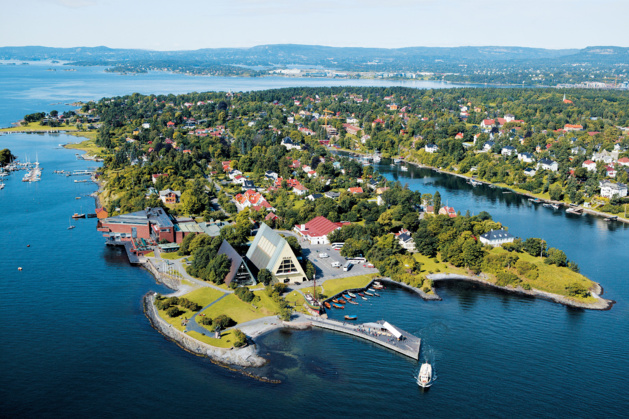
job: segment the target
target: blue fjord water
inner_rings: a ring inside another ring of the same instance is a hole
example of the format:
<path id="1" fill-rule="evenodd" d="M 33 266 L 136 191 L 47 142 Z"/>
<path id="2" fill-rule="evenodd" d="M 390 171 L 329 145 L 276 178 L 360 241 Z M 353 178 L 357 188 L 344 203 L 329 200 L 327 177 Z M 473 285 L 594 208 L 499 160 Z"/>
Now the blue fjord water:
<path id="1" fill-rule="evenodd" d="M 0 193 L 0 272 L 0 342 L 0 412 L 7 417 L 41 417 L 218 415 L 291 418 L 299 415 L 432 417 L 624 417 L 629 408 L 627 376 L 629 369 L 629 273 L 629 228 L 588 216 L 576 217 L 533 206 L 518 196 L 483 187 L 473 188 L 456 178 L 419 168 L 405 172 L 380 164 L 380 172 L 426 194 L 439 190 L 443 200 L 461 212 L 486 210 L 518 236 L 540 236 L 578 262 L 583 273 L 604 285 L 606 297 L 618 301 L 612 310 L 604 312 L 573 310 L 546 301 L 502 293 L 476 285 L 454 282 L 440 285 L 437 291 L 444 301 L 428 303 L 397 287 L 381 291 L 382 296 L 331 315 L 356 314 L 361 321 L 385 319 L 423 338 L 422 358 L 432 361 L 438 378 L 432 389 L 423 393 L 413 381 L 419 363 L 358 339 L 323 331 L 276 331 L 258 340 L 262 353 L 272 361 L 260 372 L 283 381 L 278 386 L 260 383 L 181 350 L 151 328 L 141 309 L 141 298 L 148 290 L 167 292 L 143 270 L 129 266 L 125 254 L 105 247 L 93 219 L 77 220 L 75 229 L 67 230 L 72 212 L 93 210 L 94 185 L 51 173 L 57 169 L 84 169 L 95 164 L 75 159 L 74 152 L 56 145 L 77 140 L 66 135 L 0 135 L 0 148 L 9 147 L 21 160 L 38 158 L 44 169 L 41 183 L 27 184 L 14 174 Z M 42 65 L 26 69 L 0 66 L 0 125 L 4 126 L 26 113 L 55 108 L 49 104 L 139 91 L 147 92 L 258 88 L 257 79 L 229 79 L 230 86 L 208 82 L 213 79 L 171 75 L 115 76 L 96 69 L 80 69 L 76 72 L 46 72 Z M 281 79 L 282 85 L 298 85 L 305 81 Z"/>

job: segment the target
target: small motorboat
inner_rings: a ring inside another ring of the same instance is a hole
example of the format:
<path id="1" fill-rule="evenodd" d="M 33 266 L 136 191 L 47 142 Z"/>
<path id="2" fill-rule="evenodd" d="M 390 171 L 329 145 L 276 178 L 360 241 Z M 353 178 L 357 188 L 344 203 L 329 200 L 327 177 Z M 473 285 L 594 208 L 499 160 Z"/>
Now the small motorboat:
<path id="1" fill-rule="evenodd" d="M 382 285 L 375 285 L 373 286 L 374 290 L 380 290 L 384 288 Z"/>
<path id="2" fill-rule="evenodd" d="M 432 382 L 432 368 L 429 363 L 425 362 L 421 367 L 417 379 L 417 384 L 423 388 L 427 388 L 431 386 Z"/>
<path id="3" fill-rule="evenodd" d="M 355 305 L 358 305 L 358 303 L 351 300 L 348 300 L 347 303 Z"/>
<path id="4" fill-rule="evenodd" d="M 356 298 L 356 295 L 350 292 L 347 293 L 350 297 L 355 298 Z"/>
<path id="5" fill-rule="evenodd" d="M 333 303 L 337 303 L 338 305 L 339 301 L 338 299 L 333 299 L 331 300 Z"/>
<path id="6" fill-rule="evenodd" d="M 355 315 L 346 315 L 344 316 L 345 320 L 356 320 L 357 318 L 357 316 Z"/>
<path id="7" fill-rule="evenodd" d="M 85 214 L 74 213 L 71 217 L 75 219 L 81 218 L 85 218 Z"/>
<path id="8" fill-rule="evenodd" d="M 324 302 L 324 306 L 328 309 L 331 309 L 331 306 L 329 302 Z"/>
<path id="9" fill-rule="evenodd" d="M 380 297 L 380 294 L 379 294 L 375 292 L 372 294 L 376 297 Z"/>
<path id="10" fill-rule="evenodd" d="M 374 291 L 374 289 L 370 288 L 369 288 L 366 290 L 373 293 Z"/>
<path id="11" fill-rule="evenodd" d="M 374 294 L 369 292 L 365 292 L 364 294 L 370 296 L 374 296 Z"/>
<path id="12" fill-rule="evenodd" d="M 351 300 L 349 299 L 353 298 L 348 295 L 342 295 L 343 298 L 347 300 Z"/>
<path id="13" fill-rule="evenodd" d="M 336 304 L 332 304 L 333 307 L 337 309 L 344 309 L 344 306 Z"/>
<path id="14" fill-rule="evenodd" d="M 359 292 L 358 295 L 362 297 L 364 297 L 364 294 Z"/>
<path id="15" fill-rule="evenodd" d="M 346 301 L 342 299 L 339 299 L 338 302 L 340 304 L 346 304 Z"/>
<path id="16" fill-rule="evenodd" d="M 362 296 L 360 297 L 364 300 L 368 300 L 366 297 Z"/>

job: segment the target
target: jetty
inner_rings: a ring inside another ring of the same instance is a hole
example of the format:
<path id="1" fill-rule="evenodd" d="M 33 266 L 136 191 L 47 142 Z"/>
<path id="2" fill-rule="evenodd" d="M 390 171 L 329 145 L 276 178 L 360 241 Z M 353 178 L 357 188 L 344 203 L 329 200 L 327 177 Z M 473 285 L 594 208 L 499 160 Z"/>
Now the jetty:
<path id="1" fill-rule="evenodd" d="M 403 330 L 398 328 L 383 320 L 380 320 L 376 322 L 359 324 L 351 324 L 328 319 L 309 317 L 313 327 L 331 330 L 364 339 L 409 357 L 418 361 L 421 344 L 421 339 Z"/>

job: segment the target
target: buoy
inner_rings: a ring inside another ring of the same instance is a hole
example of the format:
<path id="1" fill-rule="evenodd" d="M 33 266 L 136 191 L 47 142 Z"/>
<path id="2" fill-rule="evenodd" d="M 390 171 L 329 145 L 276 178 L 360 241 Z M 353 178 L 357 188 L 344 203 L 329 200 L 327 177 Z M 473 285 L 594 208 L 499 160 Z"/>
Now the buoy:
<path id="1" fill-rule="evenodd" d="M 22 271 L 22 267 L 18 267 L 18 270 L 21 271 Z"/>
<path id="2" fill-rule="evenodd" d="M 30 244 L 28 244 L 27 247 L 30 247 Z"/>

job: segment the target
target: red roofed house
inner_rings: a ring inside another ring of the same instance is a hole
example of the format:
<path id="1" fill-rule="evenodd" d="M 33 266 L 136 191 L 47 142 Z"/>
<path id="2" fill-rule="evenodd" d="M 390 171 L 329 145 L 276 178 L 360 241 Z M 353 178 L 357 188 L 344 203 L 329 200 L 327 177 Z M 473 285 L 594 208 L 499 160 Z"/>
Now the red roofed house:
<path id="1" fill-rule="evenodd" d="M 101 207 L 100 208 L 96 208 L 95 211 L 98 219 L 103 219 L 108 218 L 108 213 L 105 208 Z"/>
<path id="2" fill-rule="evenodd" d="M 440 207 L 439 214 L 447 215 L 451 218 L 453 218 L 457 217 L 457 215 L 453 207 L 446 206 L 441 208 Z"/>
<path id="3" fill-rule="evenodd" d="M 455 139 L 462 139 L 464 138 L 464 134 L 462 133 L 457 133 L 455 137 Z"/>
<path id="4" fill-rule="evenodd" d="M 169 175 L 167 174 L 153 174 L 152 177 L 152 181 L 155 185 L 160 177 L 166 177 Z"/>
<path id="5" fill-rule="evenodd" d="M 330 242 L 327 237 L 331 232 L 340 228 L 344 223 L 336 223 L 332 222 L 323 216 L 317 216 L 305 224 L 295 225 L 294 230 L 301 236 L 310 241 L 311 244 L 329 244 Z"/>
<path id="6" fill-rule="evenodd" d="M 612 177 L 613 178 L 616 176 L 617 172 L 615 168 L 613 166 L 609 165 L 610 166 L 606 166 L 606 172 L 608 177 Z"/>
<path id="7" fill-rule="evenodd" d="M 304 195 L 308 192 L 308 189 L 302 185 L 301 184 L 297 184 L 297 185 L 293 187 L 293 192 L 297 195 L 303 196 Z"/>
<path id="8" fill-rule="evenodd" d="M 564 129 L 566 131 L 578 131 L 583 130 L 583 126 L 579 124 L 574 125 L 572 124 L 565 124 Z"/>
<path id="9" fill-rule="evenodd" d="M 345 123 L 343 126 L 348 134 L 353 135 L 357 135 L 360 131 L 361 129 L 358 127 L 350 124 Z"/>
<path id="10" fill-rule="evenodd" d="M 238 193 L 235 197 L 234 195 L 234 200 L 238 209 L 242 210 L 247 207 L 259 207 L 272 208 L 271 206 L 261 194 L 251 189 L 249 189 L 242 194 Z M 265 201 L 269 206 L 263 204 Z"/>
<path id="11" fill-rule="evenodd" d="M 168 127 L 170 128 L 175 126 L 175 123 L 171 121 L 170 120 L 167 124 L 167 128 Z"/>
<path id="12" fill-rule="evenodd" d="M 361 187 L 352 187 L 348 188 L 348 191 L 352 193 L 353 194 L 363 193 L 363 188 Z"/>
<path id="13" fill-rule="evenodd" d="M 618 164 L 619 164 L 623 166 L 629 166 L 629 158 L 625 157 L 618 159 Z"/>
<path id="14" fill-rule="evenodd" d="M 483 128 L 489 128 L 494 126 L 495 125 L 495 121 L 492 119 L 485 119 L 481 122 L 480 127 Z"/>

